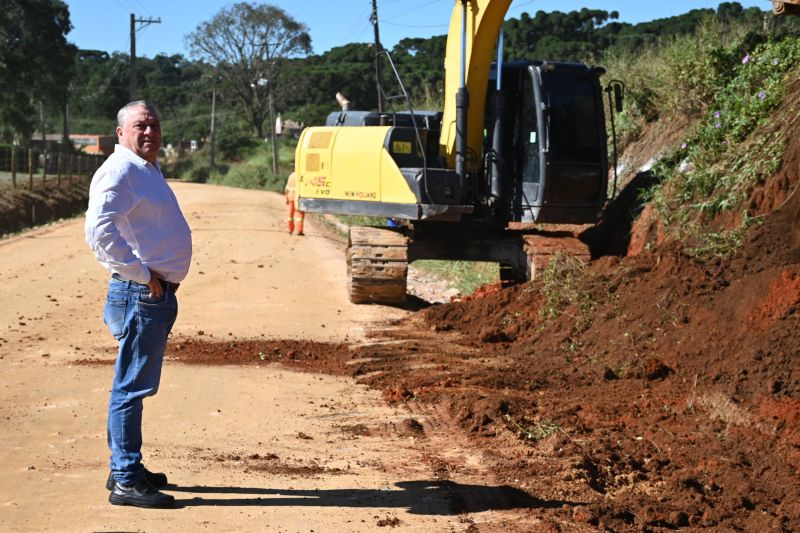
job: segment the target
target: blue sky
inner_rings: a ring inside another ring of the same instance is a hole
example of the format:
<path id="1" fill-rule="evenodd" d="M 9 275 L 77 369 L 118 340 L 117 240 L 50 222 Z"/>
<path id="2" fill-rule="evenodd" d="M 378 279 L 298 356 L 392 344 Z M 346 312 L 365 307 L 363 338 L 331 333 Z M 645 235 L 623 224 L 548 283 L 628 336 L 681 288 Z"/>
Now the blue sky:
<path id="1" fill-rule="evenodd" d="M 73 27 L 67 38 L 81 49 L 129 52 L 130 13 L 134 13 L 139 18 L 161 18 L 161 23 L 148 25 L 137 33 L 137 56 L 152 57 L 160 53 L 188 55 L 183 38 L 201 23 L 212 18 L 220 9 L 235 2 L 220 0 L 65 0 L 69 7 Z M 372 0 L 273 0 L 268 3 L 281 7 L 295 19 L 309 27 L 314 53 L 320 53 L 351 42 L 369 42 L 373 40 L 373 30 L 369 20 Z M 446 33 L 454 0 L 378 0 L 379 26 L 383 45 L 390 48 L 404 37 L 428 37 Z M 719 0 L 514 0 L 506 17 L 518 17 L 522 12 L 551 11 L 570 11 L 584 7 L 619 12 L 621 21 L 634 23 L 672 16 L 697 8 L 717 8 Z M 755 6 L 768 11 L 771 5 L 769 0 L 738 0 L 745 7 Z"/>

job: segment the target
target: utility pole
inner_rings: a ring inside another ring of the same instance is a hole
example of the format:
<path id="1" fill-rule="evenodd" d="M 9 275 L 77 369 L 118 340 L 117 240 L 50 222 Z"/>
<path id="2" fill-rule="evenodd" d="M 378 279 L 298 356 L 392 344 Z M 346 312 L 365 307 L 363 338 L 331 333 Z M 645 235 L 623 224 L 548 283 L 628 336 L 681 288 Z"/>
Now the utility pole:
<path id="1" fill-rule="evenodd" d="M 272 160 L 273 174 L 277 176 L 279 169 L 279 151 L 277 142 L 276 127 L 274 113 L 273 88 L 274 83 L 275 71 L 270 63 L 270 55 L 269 48 L 272 43 L 267 42 L 265 45 L 265 51 L 268 74 L 267 84 L 268 96 L 268 106 L 270 126 L 270 136 L 272 147 Z"/>
<path id="2" fill-rule="evenodd" d="M 210 135 L 210 168 L 212 172 L 215 170 L 216 162 L 215 160 L 216 156 L 215 133 L 215 118 L 216 96 L 216 74 L 212 80 L 212 101 L 211 112 Z"/>
<path id="3" fill-rule="evenodd" d="M 152 23 L 161 23 L 160 17 L 157 19 L 137 19 L 134 13 L 130 13 L 130 69 L 129 92 L 129 98 L 131 102 L 137 99 L 138 87 L 136 68 L 136 25 L 137 23 L 141 24 L 140 29 Z"/>
<path id="4" fill-rule="evenodd" d="M 63 117 L 62 144 L 65 146 L 70 142 L 69 137 L 70 130 L 69 123 L 69 97 L 68 93 L 64 100 L 63 109 L 62 111 Z"/>
<path id="5" fill-rule="evenodd" d="M 377 6 L 377 0 L 372 0 L 372 13 L 370 19 L 374 27 L 374 33 L 375 65 L 376 85 L 377 91 L 378 111 L 383 113 L 384 107 L 383 93 L 382 86 L 382 69 L 379 55 L 382 49 L 380 42 Z"/>

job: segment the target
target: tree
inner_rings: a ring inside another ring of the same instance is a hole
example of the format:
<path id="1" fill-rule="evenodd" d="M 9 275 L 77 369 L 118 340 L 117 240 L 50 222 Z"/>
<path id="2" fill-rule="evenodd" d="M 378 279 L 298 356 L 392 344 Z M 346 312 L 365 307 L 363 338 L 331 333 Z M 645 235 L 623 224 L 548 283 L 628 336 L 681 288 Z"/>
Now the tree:
<path id="1" fill-rule="evenodd" d="M 6 139 L 30 139 L 36 120 L 38 105 L 47 105 L 63 111 L 68 98 L 68 86 L 73 73 L 72 69 L 76 48 L 66 40 L 66 35 L 71 29 L 68 7 L 60 0 L 12 0 L 3 2 L 3 7 L 0 11 L 0 77 L 3 81 L 3 89 L 0 93 L 0 136 Z"/>
<path id="2" fill-rule="evenodd" d="M 69 105 L 72 131 L 79 133 L 113 134 L 116 124 L 116 114 L 120 107 L 127 101 L 129 84 L 129 55 L 117 52 L 110 56 L 107 52 L 96 50 L 79 50 L 74 63 L 74 76 L 70 85 L 70 100 Z"/>
<path id="3" fill-rule="evenodd" d="M 584 8 L 579 11 L 565 13 L 557 11 L 550 12 L 538 11 L 533 19 L 528 13 L 523 13 L 519 19 L 510 19 L 504 26 L 508 39 L 507 49 L 512 57 L 528 59 L 581 61 L 591 62 L 596 61 L 607 44 L 602 30 L 609 20 L 618 18 L 617 11 L 592 10 Z"/>
<path id="4" fill-rule="evenodd" d="M 224 90 L 235 96 L 256 136 L 263 138 L 263 123 L 269 112 L 268 97 L 280 76 L 285 60 L 311 52 L 311 42 L 306 25 L 297 22 L 278 7 L 266 4 L 238 3 L 220 10 L 210 21 L 201 23 L 186 39 L 192 55 L 213 65 L 219 74 Z"/>

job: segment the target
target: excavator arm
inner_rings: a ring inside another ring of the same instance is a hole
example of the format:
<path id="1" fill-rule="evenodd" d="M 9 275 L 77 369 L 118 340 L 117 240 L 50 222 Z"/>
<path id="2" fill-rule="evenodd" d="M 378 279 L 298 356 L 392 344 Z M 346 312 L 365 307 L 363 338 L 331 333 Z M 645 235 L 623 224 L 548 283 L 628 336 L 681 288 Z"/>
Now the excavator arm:
<path id="1" fill-rule="evenodd" d="M 492 57 L 506 13 L 512 0 L 455 0 L 447 40 L 445 64 L 445 103 L 440 140 L 440 153 L 447 158 L 450 168 L 455 168 L 457 128 L 457 94 L 463 83 L 469 95 L 469 104 L 467 118 L 466 137 L 468 154 L 463 155 L 470 161 L 469 153 L 480 159 L 482 148 L 482 134 L 485 112 L 485 100 Z"/>

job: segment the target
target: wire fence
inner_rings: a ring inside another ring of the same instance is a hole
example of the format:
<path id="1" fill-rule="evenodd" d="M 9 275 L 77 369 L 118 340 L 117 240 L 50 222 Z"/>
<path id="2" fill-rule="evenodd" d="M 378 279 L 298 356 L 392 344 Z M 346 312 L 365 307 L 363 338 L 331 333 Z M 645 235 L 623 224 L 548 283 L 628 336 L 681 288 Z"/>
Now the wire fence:
<path id="1" fill-rule="evenodd" d="M 30 190 L 57 187 L 82 181 L 88 182 L 106 158 L 104 155 L 64 153 L 39 150 L 34 148 L 26 149 L 15 147 L 0 147 L 0 191 L 8 189 L 26 189 Z"/>

